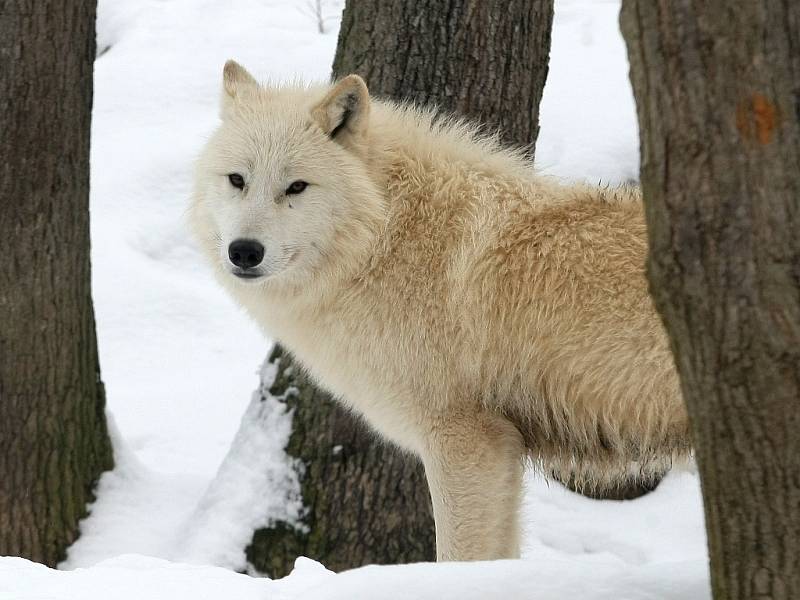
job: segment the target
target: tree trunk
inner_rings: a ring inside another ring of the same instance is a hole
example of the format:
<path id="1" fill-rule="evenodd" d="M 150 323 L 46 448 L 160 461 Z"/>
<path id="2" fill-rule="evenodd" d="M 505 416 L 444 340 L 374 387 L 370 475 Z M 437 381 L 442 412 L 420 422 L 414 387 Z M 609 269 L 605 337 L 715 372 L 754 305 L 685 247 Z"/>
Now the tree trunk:
<path id="1" fill-rule="evenodd" d="M 92 498 L 92 488 L 100 473 L 113 465 L 104 411 L 104 389 L 100 380 L 94 319 L 90 290 L 89 233 L 89 151 L 95 11 L 95 2 L 55 3 L 4 0 L 0 8 L 0 214 L 0 380 L 0 555 L 16 555 L 54 566 L 78 534 L 78 522 Z"/>
<path id="2" fill-rule="evenodd" d="M 693 429 L 704 500 L 714 598 L 719 599 L 800 599 L 800 3 L 769 0 L 731 4 L 720 0 L 668 2 L 624 0 L 621 22 L 627 42 L 641 131 L 642 179 L 650 240 L 649 277 L 654 297 L 670 337 Z"/>
<path id="3" fill-rule="evenodd" d="M 480 119 L 491 130 L 501 127 L 504 140 L 533 150 L 538 130 L 538 110 L 547 71 L 554 0 L 527 0 L 497 1 L 455 0 L 445 3 L 416 0 L 347 0 L 333 70 L 336 77 L 359 72 L 367 81 L 371 94 L 437 105 L 445 110 Z M 287 451 L 306 465 L 301 477 L 308 530 L 305 534 L 290 526 L 279 524 L 257 531 L 246 555 L 256 570 L 278 577 L 290 571 L 296 555 L 310 556 L 337 570 L 375 563 L 426 561 L 435 559 L 434 527 L 424 470 L 418 460 L 380 442 L 378 438 L 303 377 L 289 357 L 278 348 L 270 360 L 281 359 L 272 395 L 279 396 L 290 385 L 299 390 L 286 401 L 294 411 L 293 433 Z"/>
<path id="4" fill-rule="evenodd" d="M 539 130 L 539 106 L 547 76 L 553 15 L 553 0 L 452 0 L 445 2 L 430 0 L 349 0 L 344 11 L 333 69 L 335 77 L 356 73 L 365 78 L 371 93 L 424 105 L 434 104 L 447 113 L 456 113 L 483 124 L 487 133 L 498 131 L 504 142 L 528 148 L 532 154 Z"/>
<path id="5" fill-rule="evenodd" d="M 258 571 L 277 577 L 290 573 L 296 556 L 309 556 L 335 571 L 373 563 L 397 563 L 435 560 L 435 542 L 430 500 L 422 469 L 418 461 L 383 443 L 361 422 L 343 410 L 329 395 L 312 384 L 306 375 L 280 347 L 276 346 L 268 360 L 278 366 L 278 374 L 269 391 L 274 398 L 281 398 L 293 413 L 292 433 L 286 451 L 292 457 L 300 460 L 304 467 L 300 475 L 302 497 L 306 512 L 303 521 L 306 531 L 281 523 L 257 531 L 246 552 L 248 561 Z M 297 393 L 286 393 L 293 388 Z"/>

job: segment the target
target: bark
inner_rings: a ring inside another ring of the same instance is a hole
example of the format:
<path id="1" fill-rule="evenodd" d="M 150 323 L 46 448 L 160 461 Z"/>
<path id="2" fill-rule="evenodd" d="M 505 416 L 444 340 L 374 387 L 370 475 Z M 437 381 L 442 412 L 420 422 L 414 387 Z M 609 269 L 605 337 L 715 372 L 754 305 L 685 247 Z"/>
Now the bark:
<path id="1" fill-rule="evenodd" d="M 335 78 L 356 72 L 364 77 L 373 95 L 437 105 L 443 109 L 481 120 L 491 131 L 499 127 L 504 140 L 533 150 L 538 130 L 538 108 L 547 72 L 553 9 L 553 0 L 514 0 L 504 3 L 497 1 L 454 0 L 444 3 L 416 0 L 347 0 L 333 70 Z M 305 472 L 301 475 L 308 533 L 280 524 L 257 532 L 246 554 L 255 569 L 275 577 L 288 573 L 297 555 L 310 556 L 337 570 L 373 563 L 397 563 L 435 560 L 434 526 L 425 474 L 418 460 L 382 443 L 367 427 L 339 408 L 331 398 L 298 373 L 292 360 L 283 355 L 273 395 L 280 395 L 288 384 L 296 386 L 299 393 L 287 400 L 295 410 L 293 432 L 287 452 L 303 461 Z"/>
<path id="2" fill-rule="evenodd" d="M 92 487 L 101 472 L 111 467 L 112 457 L 104 411 L 104 390 L 100 379 L 93 311 L 90 290 L 89 237 L 89 146 L 94 50 L 95 2 L 3 1 L 0 5 L 0 239 L 0 403 L 0 555 L 16 555 L 54 566 L 78 534 L 78 522 L 92 498 Z"/>
<path id="3" fill-rule="evenodd" d="M 498 132 L 505 143 L 527 147 L 532 154 L 539 130 L 539 106 L 547 75 L 553 14 L 553 0 L 450 0 L 443 2 L 432 0 L 348 0 L 344 11 L 333 69 L 335 77 L 356 73 L 365 79 L 372 93 L 400 100 L 408 100 L 423 105 L 435 104 L 445 112 L 458 114 L 483 124 L 487 132 Z"/>
<path id="4" fill-rule="evenodd" d="M 771 0 L 749 3 L 691 0 L 676 2 L 624 0 L 621 21 L 628 48 L 641 132 L 642 181 L 650 240 L 649 274 L 651 289 L 670 336 L 693 429 L 704 500 L 714 598 L 719 599 L 787 599 L 800 597 L 800 204 L 800 3 Z"/>

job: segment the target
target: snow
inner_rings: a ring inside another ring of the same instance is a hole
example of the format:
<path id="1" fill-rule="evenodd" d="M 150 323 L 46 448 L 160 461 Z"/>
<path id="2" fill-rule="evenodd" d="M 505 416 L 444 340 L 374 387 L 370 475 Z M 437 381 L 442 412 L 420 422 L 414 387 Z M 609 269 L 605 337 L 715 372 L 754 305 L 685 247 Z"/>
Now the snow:
<path id="1" fill-rule="evenodd" d="M 315 588 L 322 581 L 329 579 L 333 574 L 314 561 L 302 558 L 291 576 L 275 582 L 236 573 L 223 568 L 182 564 L 140 555 L 123 555 L 102 562 L 90 569 L 78 569 L 74 571 L 56 571 L 20 558 L 8 558 L 0 560 L 0 600 L 105 600 L 110 597 L 116 600 L 227 600 L 232 597 L 241 600 L 287 600 L 301 597 L 306 590 Z"/>
<path id="2" fill-rule="evenodd" d="M 703 582 L 697 580 L 695 562 L 681 561 L 629 568 L 603 560 L 584 563 L 555 558 L 545 561 L 500 561 L 481 563 L 420 564 L 400 566 L 370 566 L 337 574 L 308 559 L 298 559 L 292 574 L 283 579 L 274 581 L 246 576 L 216 567 L 186 565 L 137 555 L 126 555 L 105 561 L 92 568 L 66 572 L 53 570 L 19 558 L 3 559 L 0 563 L 0 600 L 83 600 L 113 598 L 117 600 L 215 600 L 233 598 L 240 600 L 406 600 L 485 600 L 489 598 L 535 598 L 539 600 L 561 600 L 572 597 L 597 600 L 703 600 L 710 597 Z"/>
<path id="3" fill-rule="evenodd" d="M 328 31 L 320 35 L 305 0 L 100 0 L 92 142 L 92 230 L 93 286 L 103 377 L 106 384 L 116 467 L 100 479 L 97 500 L 60 572 L 16 558 L 0 558 L 0 600 L 80 599 L 327 598 L 539 598 L 702 600 L 709 597 L 703 517 L 698 480 L 694 472 L 672 472 L 653 494 L 632 502 L 591 501 L 531 474 L 525 483 L 523 560 L 486 563 L 368 567 L 334 575 L 313 560 L 299 558 L 292 575 L 277 582 L 234 573 L 245 568 L 243 546 L 252 528 L 276 518 L 295 520 L 302 509 L 281 448 L 288 436 L 289 419 L 278 399 L 260 399 L 258 372 L 271 344 L 218 287 L 190 239 L 184 221 L 194 156 L 216 123 L 222 63 L 233 56 L 261 79 L 327 79 L 336 43 L 341 0 L 323 2 Z M 616 183 L 637 178 L 638 148 L 635 109 L 628 79 L 624 45 L 616 24 L 620 0 L 557 0 L 549 78 L 543 98 L 536 164 L 541 171 L 569 180 Z"/>
<path id="4" fill-rule="evenodd" d="M 638 126 L 633 93 L 629 81 L 626 49 L 618 27 L 619 0 L 556 0 L 552 47 L 548 76 L 540 108 L 541 131 L 536 147 L 536 160 L 539 170 L 572 180 L 579 179 L 592 183 L 600 182 L 614 184 L 638 180 L 639 164 Z"/>
<path id="5" fill-rule="evenodd" d="M 297 391 L 293 387 L 280 397 L 275 397 L 268 393 L 277 372 L 277 365 L 265 362 L 261 375 L 260 389 L 254 393 L 234 440 L 213 481 L 201 499 L 196 510 L 186 523 L 181 560 L 201 564 L 212 564 L 243 572 L 248 567 L 244 550 L 249 543 L 255 530 L 277 522 L 305 529 L 300 519 L 304 514 L 298 473 L 303 467 L 302 462 L 291 458 L 284 451 L 291 435 L 292 415 L 283 402 L 286 396 Z"/>

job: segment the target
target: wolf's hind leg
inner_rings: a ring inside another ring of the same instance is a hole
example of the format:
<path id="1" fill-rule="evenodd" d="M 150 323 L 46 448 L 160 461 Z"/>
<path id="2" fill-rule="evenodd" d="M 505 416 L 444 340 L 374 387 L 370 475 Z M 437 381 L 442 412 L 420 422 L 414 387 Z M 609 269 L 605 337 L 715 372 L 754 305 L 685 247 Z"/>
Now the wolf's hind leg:
<path id="1" fill-rule="evenodd" d="M 431 494 L 436 528 L 437 560 L 486 560 L 519 557 L 519 530 L 518 517 L 525 450 L 521 434 L 508 420 L 498 415 L 476 412 L 471 414 L 442 415 L 435 423 L 428 440 L 423 458 Z"/>

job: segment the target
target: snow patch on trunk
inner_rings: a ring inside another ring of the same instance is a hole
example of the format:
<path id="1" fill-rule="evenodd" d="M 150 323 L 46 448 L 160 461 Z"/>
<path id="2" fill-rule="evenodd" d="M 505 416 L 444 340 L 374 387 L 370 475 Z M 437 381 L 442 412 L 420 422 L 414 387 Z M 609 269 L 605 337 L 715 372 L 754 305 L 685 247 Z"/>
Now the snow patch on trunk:
<path id="1" fill-rule="evenodd" d="M 178 561 L 199 564 L 210 564 L 240 571 L 246 568 L 245 549 L 249 544 L 255 530 L 279 522 L 302 529 L 303 506 L 299 478 L 303 464 L 286 453 L 292 426 L 292 411 L 285 404 L 286 396 L 296 392 L 292 388 L 280 396 L 273 396 L 269 391 L 276 377 L 278 365 L 265 361 L 261 371 L 261 383 L 244 414 L 231 448 L 194 512 L 182 528 L 183 543 L 177 542 L 174 547 L 182 549 L 174 556 Z"/>

